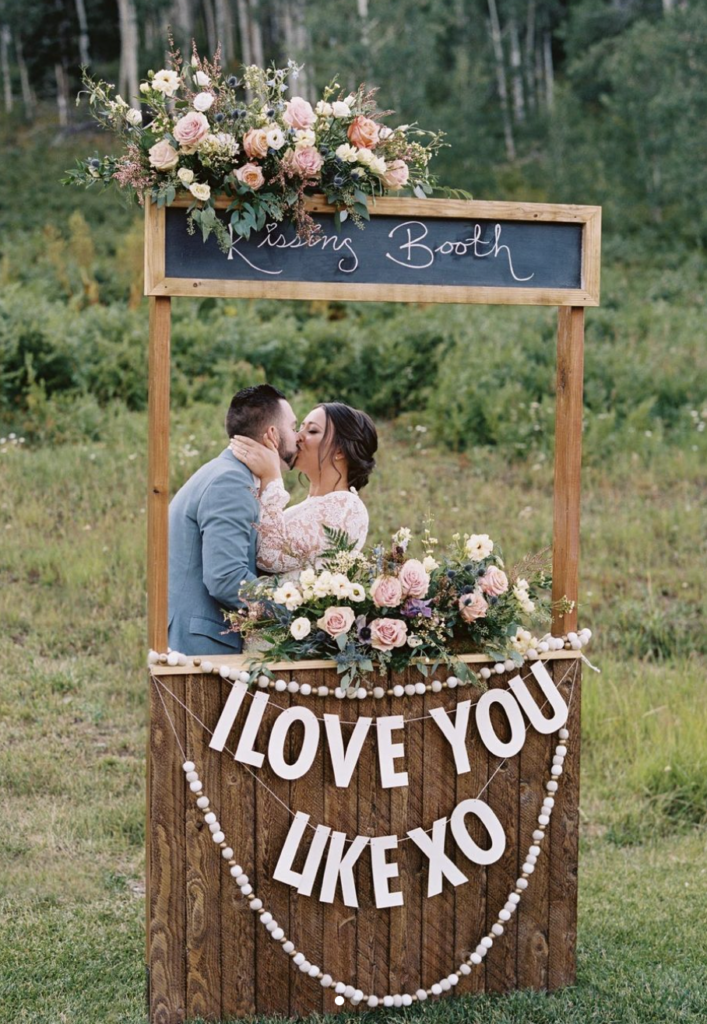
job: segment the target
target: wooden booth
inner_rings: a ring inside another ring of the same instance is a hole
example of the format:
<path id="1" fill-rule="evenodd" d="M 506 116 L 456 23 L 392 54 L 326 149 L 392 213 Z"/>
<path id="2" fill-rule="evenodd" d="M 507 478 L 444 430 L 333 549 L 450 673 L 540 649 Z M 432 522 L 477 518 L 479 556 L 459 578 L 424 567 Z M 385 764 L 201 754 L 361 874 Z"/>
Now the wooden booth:
<path id="1" fill-rule="evenodd" d="M 559 742 L 568 746 L 558 786 L 552 785 L 558 738 L 530 722 L 521 745 L 513 745 L 514 728 L 495 701 L 473 686 L 447 686 L 445 670 L 435 673 L 442 687 L 411 693 L 423 677 L 414 666 L 394 680 L 373 680 L 387 691 L 383 698 L 336 699 L 336 669 L 324 661 L 274 665 L 279 686 L 261 708 L 259 751 L 285 709 L 302 706 L 352 727 L 359 717 L 404 719 L 406 784 L 383 784 L 381 752 L 371 734 L 345 786 L 334 775 L 327 745 L 321 742 L 306 774 L 287 780 L 265 759 L 260 767 L 232 752 L 255 694 L 244 694 L 232 734 L 219 748 L 215 736 L 246 660 L 243 656 L 186 658 L 183 665 L 151 665 L 147 806 L 147 939 L 149 1019 L 156 1024 L 280 1013 L 291 1016 L 336 1011 L 342 1006 L 396 1005 L 458 993 L 559 988 L 575 979 L 581 651 L 550 651 L 524 670 L 491 675 L 488 694 L 508 693 L 523 682 L 540 707 L 543 678 L 551 680 L 567 710 Z M 146 210 L 146 292 L 150 296 L 148 560 L 149 647 L 167 652 L 170 318 L 172 295 L 547 305 L 558 306 L 556 438 L 553 537 L 553 600 L 566 596 L 576 604 L 553 621 L 554 636 L 577 629 L 584 307 L 599 305 L 600 211 L 598 207 L 405 199 L 378 199 L 363 232 L 344 223 L 338 235 L 324 198 L 313 197 L 311 207 L 323 229 L 315 245 L 305 247 L 283 225 L 270 225 L 247 243 L 236 239 L 229 253 L 186 232 L 185 203 Z M 347 897 L 342 874 L 330 893 L 315 863 L 310 887 L 291 881 L 307 874 L 306 855 L 320 833 L 319 826 L 350 845 L 355 837 L 400 839 L 388 858 L 369 841 L 350 871 Z M 467 702 L 469 767 L 455 772 L 455 755 L 431 711 L 457 711 Z M 464 841 L 454 829 L 456 809 L 478 807 L 483 800 L 505 833 L 502 854 L 483 864 L 488 838 L 482 818 L 467 821 Z M 219 846 L 196 800 L 206 793 L 226 838 Z M 538 856 L 531 851 L 549 790 L 555 799 Z M 305 814 L 304 838 L 283 874 L 284 849 Z M 287 733 L 287 762 L 296 763 L 302 748 L 301 729 Z M 432 833 L 441 820 L 433 854 L 410 839 L 410 831 Z M 193 761 L 204 789 L 192 793 L 181 765 Z M 501 913 L 514 889 L 522 896 L 514 914 Z M 469 654 L 463 658 L 477 671 L 489 659 Z M 236 862 L 247 877 L 245 887 L 228 870 Z M 394 685 L 409 687 L 400 697 L 388 692 Z M 296 679 L 304 693 L 286 687 Z"/>

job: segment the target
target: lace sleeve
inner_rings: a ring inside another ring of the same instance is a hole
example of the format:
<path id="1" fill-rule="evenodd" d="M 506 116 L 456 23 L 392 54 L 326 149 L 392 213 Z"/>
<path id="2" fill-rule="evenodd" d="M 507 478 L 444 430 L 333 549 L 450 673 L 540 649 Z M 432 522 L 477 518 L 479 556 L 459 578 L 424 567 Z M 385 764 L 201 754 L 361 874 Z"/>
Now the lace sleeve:
<path id="1" fill-rule="evenodd" d="M 351 492 L 337 491 L 325 496 L 309 499 L 288 509 L 283 509 L 290 497 L 280 482 L 274 482 L 268 486 L 261 496 L 261 511 L 257 562 L 260 569 L 276 573 L 290 572 L 314 565 L 329 545 L 323 527 L 344 530 L 360 549 L 365 542 L 368 528 L 368 514 L 365 506 L 359 497 Z"/>

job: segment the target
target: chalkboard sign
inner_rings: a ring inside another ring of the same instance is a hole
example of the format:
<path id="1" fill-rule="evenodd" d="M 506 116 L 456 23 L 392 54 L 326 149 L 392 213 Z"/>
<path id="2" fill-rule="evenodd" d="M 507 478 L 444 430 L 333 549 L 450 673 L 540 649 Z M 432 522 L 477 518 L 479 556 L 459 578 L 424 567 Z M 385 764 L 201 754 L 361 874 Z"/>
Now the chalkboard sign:
<path id="1" fill-rule="evenodd" d="M 312 201 L 313 216 L 322 229 L 307 242 L 300 239 L 291 225 L 272 223 L 246 241 L 233 234 L 230 250 L 224 254 L 213 236 L 204 244 L 200 234 L 187 232 L 185 205 L 148 210 L 148 255 L 147 294 L 312 298 L 579 305 L 598 305 L 598 208 L 513 204 L 390 199 L 377 201 L 363 229 L 347 220 L 337 232 L 332 211 L 325 203 Z M 227 226 L 229 216 L 223 207 L 217 212 Z"/>

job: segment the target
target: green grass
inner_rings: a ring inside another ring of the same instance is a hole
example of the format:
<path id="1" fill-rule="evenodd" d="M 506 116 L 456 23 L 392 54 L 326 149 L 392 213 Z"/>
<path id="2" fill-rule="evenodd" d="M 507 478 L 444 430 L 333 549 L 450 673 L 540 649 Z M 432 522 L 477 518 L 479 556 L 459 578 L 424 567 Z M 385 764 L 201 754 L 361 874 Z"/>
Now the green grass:
<path id="1" fill-rule="evenodd" d="M 0 768 L 2 775 L 0 861 L 0 1021 L 37 1024 L 126 1024 L 144 1020 L 144 758 L 146 727 L 146 685 L 144 672 L 145 416 L 108 410 L 99 442 L 35 448 L 8 442 L 0 456 Z M 696 452 L 660 446 L 652 459 L 627 454 L 584 472 L 581 621 L 597 633 L 588 655 L 603 673 L 585 672 L 583 694 L 582 841 L 578 986 L 550 996 L 532 994 L 444 1001 L 402 1015 L 445 1021 L 514 1022 L 701 1022 L 707 1019 L 706 938 L 707 717 L 704 561 L 707 511 L 704 465 Z M 369 489 L 373 538 L 382 537 L 403 523 L 418 529 L 431 508 L 441 539 L 460 526 L 492 533 L 510 563 L 550 543 L 552 480 L 547 460 L 507 463 L 497 450 L 455 456 L 427 446 L 426 435 L 414 422 L 384 428 L 380 469 Z M 172 436 L 173 486 L 221 448 L 220 410 L 198 405 L 175 414 Z"/>

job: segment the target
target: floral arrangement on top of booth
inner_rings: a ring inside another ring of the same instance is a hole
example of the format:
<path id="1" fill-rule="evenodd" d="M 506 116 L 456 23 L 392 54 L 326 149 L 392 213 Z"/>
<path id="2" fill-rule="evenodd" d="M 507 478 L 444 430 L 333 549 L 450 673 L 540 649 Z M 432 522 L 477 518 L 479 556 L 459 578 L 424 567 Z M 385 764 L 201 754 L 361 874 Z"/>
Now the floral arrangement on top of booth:
<path id="1" fill-rule="evenodd" d="M 303 240 L 318 230 L 304 203 L 307 193 L 322 192 L 336 209 L 336 228 L 349 216 L 360 226 L 369 217 L 367 199 L 407 188 L 422 199 L 438 186 L 427 165 L 442 144 L 443 133 L 424 131 L 412 123 L 388 128 L 381 120 L 393 111 L 378 111 L 374 92 L 363 85 L 346 96 L 334 79 L 314 107 L 301 95 L 285 100 L 288 78 L 295 80 L 302 68 L 290 60 L 285 68 L 243 67 L 241 77 L 223 74 L 218 48 L 211 61 L 201 58 L 194 45 L 191 61 L 185 62 L 172 40 L 168 67 L 149 74 L 139 88 L 148 113 L 145 125 L 142 110 L 130 107 L 111 84 L 93 80 L 84 69 L 83 80 L 93 118 L 125 143 L 123 154 L 83 160 L 68 175 L 63 183 L 90 186 L 100 182 L 127 190 L 142 204 L 146 196 L 160 206 L 171 205 L 180 191 L 189 192 L 188 229 L 201 228 L 205 242 L 212 232 L 224 249 L 232 243 L 225 223 L 216 217 L 215 196 L 229 197 L 230 226 L 237 235 L 246 238 L 270 221 L 291 220 Z M 449 194 L 472 198 L 460 190 L 443 190 Z"/>
<path id="2" fill-rule="evenodd" d="M 542 595 L 552 586 L 543 555 L 522 563 L 524 576 L 514 570 L 507 576 L 501 555 L 488 535 L 455 534 L 445 553 L 435 558 L 437 539 L 426 529 L 422 539 L 423 559 L 407 557 L 412 532 L 404 527 L 395 534 L 388 550 L 379 545 L 370 552 L 357 551 L 344 532 L 325 529 L 330 546 L 323 556 L 321 569 L 305 568 L 296 579 L 260 578 L 242 586 L 243 608 L 226 614 L 233 630 L 241 633 L 245 640 L 256 638 L 257 658 L 265 668 L 273 661 L 325 658 L 336 661 L 342 688 L 357 686 L 360 676 L 375 671 L 402 670 L 415 659 L 423 676 L 434 672 L 440 664 L 453 665 L 459 679 L 469 679 L 469 669 L 456 658 L 461 651 L 486 653 L 497 661 L 511 660 L 518 666 L 534 655 L 540 642 L 527 627 L 534 611 L 549 612 L 549 600 Z"/>

